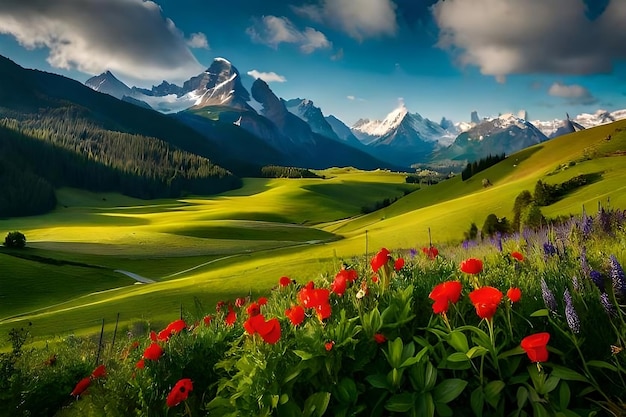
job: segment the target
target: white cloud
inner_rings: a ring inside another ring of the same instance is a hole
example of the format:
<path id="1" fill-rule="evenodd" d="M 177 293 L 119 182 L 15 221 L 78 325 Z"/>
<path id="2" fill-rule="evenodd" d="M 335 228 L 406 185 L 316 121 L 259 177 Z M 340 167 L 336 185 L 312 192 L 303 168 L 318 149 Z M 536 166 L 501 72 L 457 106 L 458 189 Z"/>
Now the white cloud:
<path id="1" fill-rule="evenodd" d="M 566 98 L 571 104 L 593 104 L 597 102 L 597 99 L 592 95 L 588 89 L 580 85 L 573 84 L 571 85 L 567 85 L 559 82 L 555 82 L 549 87 L 548 94 L 552 96 Z"/>
<path id="2" fill-rule="evenodd" d="M 573 74 L 607 73 L 611 71 L 613 60 L 626 58 L 626 26 L 622 22 L 626 21 L 626 1 L 612 0 L 602 14 L 593 20 L 588 19 L 586 4 L 581 0 L 472 0 L 448 0 L 439 2 L 431 8 L 440 30 L 438 45 L 454 53 L 460 65 L 473 65 L 479 67 L 482 74 L 495 76 L 501 83 L 508 74 L 550 73 Z"/>
<path id="3" fill-rule="evenodd" d="M 274 72 L 261 72 L 254 69 L 247 72 L 248 75 L 256 79 L 260 79 L 268 83 L 274 82 L 278 82 L 282 83 L 287 81 L 285 77 Z"/>
<path id="4" fill-rule="evenodd" d="M 191 53 L 185 42 L 184 36 L 171 20 L 164 17 L 159 6 L 152 1 L 134 0 L 82 0 L 78 2 L 74 0 L 1 0 L 0 5 L 0 33 L 12 35 L 23 47 L 30 48 L 49 48 L 48 63 L 54 67 L 67 69 L 74 68 L 89 74 L 97 74 L 107 70 L 144 80 L 164 79 L 180 80 L 200 71 L 202 67 Z"/>
<path id="5" fill-rule="evenodd" d="M 288 43 L 297 45 L 302 52 L 307 54 L 311 53 L 317 49 L 327 49 L 331 47 L 331 43 L 324 34 L 310 27 L 307 27 L 301 31 L 286 17 L 279 17 L 278 16 L 264 16 L 252 26 L 247 28 L 246 32 L 254 42 L 264 44 L 276 49 L 280 43 Z"/>
<path id="6" fill-rule="evenodd" d="M 381 36 L 394 36 L 398 28 L 397 24 L 396 7 L 392 0 L 321 0 L 321 5 L 306 5 L 299 7 L 293 7 L 293 10 L 301 16 L 317 22 L 331 25 L 343 31 L 353 38 L 359 40 Z"/>
<path id="7" fill-rule="evenodd" d="M 356 97 L 352 95 L 348 95 L 346 98 L 349 100 L 353 101 L 356 100 Z"/>
<path id="8" fill-rule="evenodd" d="M 196 33 L 192 33 L 190 37 L 187 41 L 187 45 L 192 48 L 203 49 L 210 49 L 206 35 L 203 33 L 200 32 Z"/>
<path id="9" fill-rule="evenodd" d="M 336 52 L 336 53 L 331 56 L 331 60 L 335 61 L 339 61 L 343 59 L 344 55 L 344 51 L 343 48 L 339 48 Z"/>

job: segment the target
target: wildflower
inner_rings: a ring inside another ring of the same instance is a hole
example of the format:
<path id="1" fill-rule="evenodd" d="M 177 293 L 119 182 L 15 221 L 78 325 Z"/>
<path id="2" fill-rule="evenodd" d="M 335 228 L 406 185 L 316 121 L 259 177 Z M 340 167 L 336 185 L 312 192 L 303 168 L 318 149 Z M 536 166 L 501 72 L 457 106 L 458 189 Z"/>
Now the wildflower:
<path id="1" fill-rule="evenodd" d="M 145 367 L 145 361 L 143 358 L 136 363 L 135 367 L 138 369 L 144 369 Z"/>
<path id="2" fill-rule="evenodd" d="M 417 255 L 417 250 L 415 248 L 411 248 L 409 252 L 412 259 Z"/>
<path id="3" fill-rule="evenodd" d="M 390 252 L 385 248 L 383 248 L 372 258 L 371 263 L 372 270 L 376 273 L 382 267 L 388 263 L 389 257 Z"/>
<path id="4" fill-rule="evenodd" d="M 621 297 L 626 296 L 626 278 L 622 267 L 615 256 L 616 255 L 611 255 L 609 260 L 610 268 L 610 274 L 614 293 L 616 297 Z"/>
<path id="5" fill-rule="evenodd" d="M 91 378 L 94 379 L 104 377 L 106 376 L 106 369 L 105 365 L 99 365 L 98 367 L 94 369 L 94 370 L 91 374 Z"/>
<path id="6" fill-rule="evenodd" d="M 606 313 L 610 316 L 614 316 L 616 315 L 616 311 L 615 307 L 611 302 L 607 293 L 604 292 L 600 294 L 600 301 Z"/>
<path id="7" fill-rule="evenodd" d="M 205 326 L 209 326 L 212 321 L 213 317 L 210 315 L 208 315 L 203 318 L 203 322 Z"/>
<path id="8" fill-rule="evenodd" d="M 557 250 L 555 246 L 550 242 L 545 242 L 543 245 L 544 254 L 547 256 L 553 256 L 557 254 Z"/>
<path id="9" fill-rule="evenodd" d="M 340 297 L 345 293 L 347 285 L 347 281 L 345 275 L 337 274 L 332 284 L 331 285 L 331 291 L 336 294 Z"/>
<path id="10" fill-rule="evenodd" d="M 158 340 L 165 341 L 169 340 L 170 336 L 174 334 L 178 334 L 181 331 L 186 328 L 186 324 L 183 320 L 179 319 L 169 324 L 165 329 L 158 333 L 157 338 Z"/>
<path id="11" fill-rule="evenodd" d="M 258 303 L 254 302 L 250 304 L 246 310 L 247 313 L 249 317 L 255 316 L 260 314 L 260 307 Z"/>
<path id="12" fill-rule="evenodd" d="M 542 332 L 534 334 L 528 336 L 523 339 L 520 344 L 521 346 L 527 354 L 529 359 L 533 362 L 544 362 L 548 360 L 548 355 L 547 344 L 550 338 L 550 334 L 546 332 Z"/>
<path id="13" fill-rule="evenodd" d="M 159 359 L 163 353 L 163 350 L 159 344 L 155 342 L 154 342 L 144 350 L 143 356 L 146 360 L 147 359 L 155 361 Z"/>
<path id="14" fill-rule="evenodd" d="M 150 338 L 152 342 L 157 342 L 158 338 L 156 333 L 155 331 L 151 331 L 150 334 Z"/>
<path id="15" fill-rule="evenodd" d="M 70 394 L 70 395 L 74 396 L 78 396 L 82 394 L 89 386 L 91 382 L 91 378 L 89 377 L 85 377 L 79 381 L 73 390 Z"/>
<path id="16" fill-rule="evenodd" d="M 503 251 L 502 242 L 502 236 L 501 232 L 496 232 L 495 239 L 495 245 L 499 252 L 501 252 Z"/>
<path id="17" fill-rule="evenodd" d="M 249 317 L 248 319 L 244 321 L 243 326 L 246 331 L 249 335 L 253 335 L 257 333 L 257 329 L 259 325 L 265 322 L 265 319 L 263 315 L 259 314 L 258 315 L 254 315 Z"/>
<path id="18" fill-rule="evenodd" d="M 435 301 L 432 307 L 435 314 L 441 314 L 447 312 L 450 302 L 456 304 L 461 296 L 462 284 L 458 281 L 446 281 L 435 286 L 429 295 L 429 298 Z"/>
<path id="19" fill-rule="evenodd" d="M 305 316 L 305 312 L 303 307 L 298 305 L 292 307 L 287 309 L 285 312 L 286 317 L 289 319 L 292 324 L 292 325 L 297 326 L 301 324 L 304 320 Z"/>
<path id="20" fill-rule="evenodd" d="M 603 292 L 605 288 L 604 283 L 604 279 L 601 273 L 595 270 L 591 270 L 589 274 L 590 277 L 593 283 L 598 287 L 601 292 Z"/>
<path id="21" fill-rule="evenodd" d="M 542 277 L 541 282 L 542 297 L 545 305 L 552 313 L 556 313 L 557 309 L 557 305 L 555 297 L 547 285 L 544 279 Z"/>
<path id="22" fill-rule="evenodd" d="M 474 258 L 470 258 L 461 262 L 460 267 L 461 271 L 468 274 L 473 274 L 471 275 L 477 274 L 481 272 L 483 267 L 483 263 L 481 260 Z"/>
<path id="23" fill-rule="evenodd" d="M 329 341 L 325 343 L 325 347 L 326 351 L 331 351 L 335 343 L 334 341 Z"/>
<path id="24" fill-rule="evenodd" d="M 572 286 L 573 290 L 577 292 L 580 291 L 580 283 L 579 279 L 575 276 L 572 276 Z"/>
<path id="25" fill-rule="evenodd" d="M 373 275 L 372 278 L 371 277 L 373 283 L 377 283 L 379 281 L 379 277 L 377 275 Z"/>
<path id="26" fill-rule="evenodd" d="M 224 306 L 226 303 L 223 301 L 218 301 L 218 303 L 216 305 L 216 310 L 217 312 L 221 311 L 221 310 Z"/>
<path id="27" fill-rule="evenodd" d="M 178 381 L 167 396 L 166 403 L 168 407 L 173 407 L 188 399 L 189 392 L 193 390 L 193 384 L 191 379 L 186 378 Z"/>
<path id="28" fill-rule="evenodd" d="M 376 333 L 375 335 L 374 333 L 374 339 L 376 343 L 381 344 L 386 342 L 387 340 L 387 339 L 384 335 L 380 333 Z"/>
<path id="29" fill-rule="evenodd" d="M 282 287 L 286 287 L 292 283 L 292 281 L 289 277 L 285 276 L 284 276 L 279 279 L 279 286 Z"/>
<path id="30" fill-rule="evenodd" d="M 513 303 L 519 302 L 520 299 L 522 294 L 520 289 L 515 287 L 511 287 L 507 292 L 507 298 Z"/>
<path id="31" fill-rule="evenodd" d="M 311 308 L 315 310 L 319 319 L 323 320 L 331 316 L 331 308 L 329 301 L 330 291 L 327 289 L 314 289 L 314 284 L 311 280 L 304 288 L 302 288 L 298 294 L 298 299 L 301 305 L 307 308 Z"/>
<path id="32" fill-rule="evenodd" d="M 498 289 L 489 286 L 485 286 L 471 292 L 469 295 L 470 299 L 474 305 L 477 314 L 480 318 L 489 320 L 496 314 L 497 307 L 501 300 L 503 295 Z"/>
<path id="33" fill-rule="evenodd" d="M 268 301 L 266 297 L 259 297 L 259 299 L 257 301 L 258 306 L 262 306 L 267 304 L 267 300 Z"/>
<path id="34" fill-rule="evenodd" d="M 228 326 L 233 326 L 237 318 L 237 316 L 231 305 L 229 305 L 228 308 L 228 313 L 225 318 L 225 324 Z"/>
<path id="35" fill-rule="evenodd" d="M 353 282 L 358 278 L 358 274 L 356 270 L 352 269 L 344 269 L 346 268 L 342 269 L 336 274 L 335 279 L 339 276 L 343 276 L 348 282 Z"/>
<path id="36" fill-rule="evenodd" d="M 237 308 L 241 308 L 246 302 L 246 298 L 242 297 L 237 297 L 235 301 L 235 305 Z"/>
<path id="37" fill-rule="evenodd" d="M 571 331 L 577 335 L 580 331 L 580 321 L 576 312 L 573 305 L 572 297 L 568 289 L 565 289 L 564 293 L 565 309 L 565 315 L 567 323 Z"/>
<path id="38" fill-rule="evenodd" d="M 404 266 L 405 262 L 403 258 L 399 258 L 395 261 L 394 266 L 395 271 L 400 271 Z"/>
<path id="39" fill-rule="evenodd" d="M 524 257 L 522 253 L 515 251 L 510 253 L 511 257 L 515 259 L 520 262 L 522 262 L 524 261 Z"/>
<path id="40" fill-rule="evenodd" d="M 581 249 L 580 262 L 581 260 L 581 269 L 582 269 L 585 276 L 589 276 L 591 271 L 587 258 L 586 246 L 583 246 Z"/>
<path id="41" fill-rule="evenodd" d="M 277 318 L 273 318 L 258 325 L 257 331 L 266 343 L 271 344 L 277 343 L 281 336 L 281 332 L 280 323 Z"/>

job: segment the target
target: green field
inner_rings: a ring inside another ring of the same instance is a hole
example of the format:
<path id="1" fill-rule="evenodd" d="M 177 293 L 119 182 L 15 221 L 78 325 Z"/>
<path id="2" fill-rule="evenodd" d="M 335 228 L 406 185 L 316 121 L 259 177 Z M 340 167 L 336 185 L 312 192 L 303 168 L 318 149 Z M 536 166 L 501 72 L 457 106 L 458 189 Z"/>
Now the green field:
<path id="1" fill-rule="evenodd" d="M 521 152 L 463 182 L 458 176 L 435 185 L 418 187 L 405 183 L 405 174 L 383 171 L 365 172 L 349 168 L 324 170 L 325 179 L 246 179 L 242 188 L 212 197 L 193 197 L 177 200 L 144 201 L 113 194 L 100 194 L 68 189 L 58 190 L 59 208 L 46 215 L 0 220 L 0 234 L 17 229 L 27 236 L 27 248 L 22 251 L 0 250 L 0 333 L 32 323 L 31 332 L 39 342 L 70 334 L 97 333 L 103 318 L 110 332 L 118 312 L 124 329 L 136 322 L 158 326 L 178 316 L 181 308 L 192 311 L 198 305 L 209 312 L 220 299 L 229 299 L 247 292 L 258 294 L 272 287 L 283 274 L 301 281 L 336 272 L 342 260 L 363 255 L 384 246 L 394 249 L 420 248 L 428 243 L 429 228 L 435 243 L 460 241 L 472 221 L 480 227 L 488 213 L 511 219 L 514 199 L 524 188 L 532 192 L 538 179 L 555 185 L 580 174 L 597 173 L 601 179 L 572 192 L 553 205 L 541 209 L 547 217 L 596 209 L 598 203 L 626 208 L 626 158 L 626 121 L 564 136 Z M 364 207 L 371 207 L 386 198 L 399 199 L 393 205 L 366 215 L 359 214 Z M 116 270 L 128 271 L 157 282 L 140 284 Z M 488 178 L 493 185 L 483 189 L 482 178 Z"/>

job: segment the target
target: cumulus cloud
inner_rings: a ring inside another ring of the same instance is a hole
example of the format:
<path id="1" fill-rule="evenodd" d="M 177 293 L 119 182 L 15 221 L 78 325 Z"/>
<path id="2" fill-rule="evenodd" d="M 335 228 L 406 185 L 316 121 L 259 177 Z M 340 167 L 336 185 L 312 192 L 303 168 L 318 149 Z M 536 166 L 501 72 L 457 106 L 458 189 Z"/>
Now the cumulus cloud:
<path id="1" fill-rule="evenodd" d="M 253 25 L 247 28 L 246 32 L 254 42 L 264 44 L 276 49 L 280 43 L 288 43 L 297 45 L 302 52 L 308 54 L 313 52 L 318 49 L 327 49 L 331 47 L 331 43 L 324 34 L 308 26 L 303 30 L 299 30 L 287 17 L 268 16 L 264 16 Z"/>
<path id="2" fill-rule="evenodd" d="M 185 42 L 184 36 L 171 20 L 164 17 L 159 6 L 152 1 L 134 0 L 82 0 L 78 2 L 74 0 L 1 0 L 0 5 L 0 33 L 11 35 L 23 46 L 31 49 L 44 47 L 49 49 L 48 62 L 54 67 L 67 69 L 74 68 L 89 74 L 98 74 L 107 69 L 139 79 L 183 79 L 203 69 L 191 53 Z"/>
<path id="3" fill-rule="evenodd" d="M 626 58 L 626 27 L 622 22 L 626 21 L 626 1 L 611 0 L 603 12 L 591 20 L 588 15 L 588 9 L 583 0 L 475 0 L 471 1 L 459 0 L 440 1 L 432 9 L 435 20 L 440 29 L 438 46 L 452 51 L 461 66 L 468 65 L 478 66 L 484 75 L 493 75 L 501 81 L 507 74 L 547 73 L 574 74 L 607 73 L 611 71 L 614 60 Z"/>
<path id="4" fill-rule="evenodd" d="M 357 98 L 356 97 L 352 95 L 348 95 L 346 98 L 349 100 L 353 101 Z"/>
<path id="5" fill-rule="evenodd" d="M 203 33 L 200 32 L 196 33 L 192 33 L 190 37 L 187 41 L 187 45 L 192 48 L 203 49 L 210 49 L 206 35 Z"/>
<path id="6" fill-rule="evenodd" d="M 287 81 L 285 77 L 274 72 L 261 72 L 254 69 L 247 72 L 248 75 L 256 79 L 261 79 L 267 83 L 276 82 L 282 83 Z"/>
<path id="7" fill-rule="evenodd" d="M 335 61 L 339 61 L 343 59 L 344 55 L 344 51 L 343 48 L 339 48 L 336 52 L 336 53 L 331 56 L 331 60 Z"/>
<path id="8" fill-rule="evenodd" d="M 339 29 L 346 33 L 354 39 L 361 40 L 368 38 L 382 36 L 394 36 L 398 28 L 397 24 L 396 7 L 392 0 L 321 0 L 321 4 L 315 5 L 310 4 L 298 7 L 292 9 L 301 16 L 317 22 L 327 24 Z"/>
<path id="9" fill-rule="evenodd" d="M 572 84 L 573 85 L 568 85 L 558 82 L 554 82 L 548 90 L 548 94 L 552 96 L 565 98 L 570 104 L 580 104 L 587 105 L 596 103 L 598 100 L 592 95 L 588 89 L 580 85 Z"/>

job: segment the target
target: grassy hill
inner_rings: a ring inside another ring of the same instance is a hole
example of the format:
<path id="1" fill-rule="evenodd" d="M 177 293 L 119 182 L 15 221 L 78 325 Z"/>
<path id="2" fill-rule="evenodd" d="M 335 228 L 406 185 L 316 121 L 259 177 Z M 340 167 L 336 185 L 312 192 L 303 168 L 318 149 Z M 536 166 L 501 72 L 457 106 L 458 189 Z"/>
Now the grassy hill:
<path id="1" fill-rule="evenodd" d="M 0 276 L 3 298 L 23 298 L 0 316 L 0 333 L 32 321 L 32 333 L 41 340 L 72 332 L 79 334 L 94 332 L 104 318 L 110 331 L 118 312 L 125 327 L 138 323 L 157 327 L 179 313 L 180 308 L 193 309 L 198 303 L 211 308 L 216 302 L 246 293 L 257 294 L 273 286 L 280 276 L 287 275 L 302 281 L 337 271 L 342 260 L 364 255 L 367 246 L 370 253 L 384 246 L 394 249 L 427 246 L 429 227 L 436 244 L 459 241 L 472 221 L 481 226 L 488 213 L 511 219 L 514 199 L 524 189 L 532 192 L 538 179 L 555 185 L 581 174 L 599 173 L 599 180 L 567 194 L 562 200 L 541 209 L 547 217 L 595 210 L 599 203 L 626 208 L 625 178 L 626 120 L 561 137 L 512 155 L 498 164 L 463 182 L 457 177 L 433 186 L 426 186 L 405 196 L 414 186 L 405 183 L 403 174 L 381 171 L 365 172 L 352 169 L 331 169 L 321 172 L 327 179 L 246 179 L 242 188 L 211 197 L 168 200 L 143 201 L 109 194 L 86 193 L 67 189 L 59 193 L 59 208 L 50 214 L 34 217 L 0 220 L 0 231 L 21 230 L 27 237 L 27 252 L 45 258 L 86 264 L 92 275 L 75 291 L 70 291 L 74 278 L 38 261 L 2 256 L 4 271 Z M 25 287 L 37 286 L 49 276 L 63 275 L 58 284 L 47 287 L 52 296 L 27 299 L 29 295 L 10 286 L 12 279 L 23 279 Z M 360 209 L 384 199 L 402 197 L 388 207 L 367 215 L 360 215 Z M 158 282 L 152 284 L 135 285 L 114 269 L 128 270 Z M 493 186 L 483 188 L 482 178 L 488 178 Z M 82 266 L 72 265 L 70 269 L 81 272 Z M 53 305 L 62 299 L 66 301 L 63 305 Z M 622 260 L 626 253 L 616 254 Z"/>

